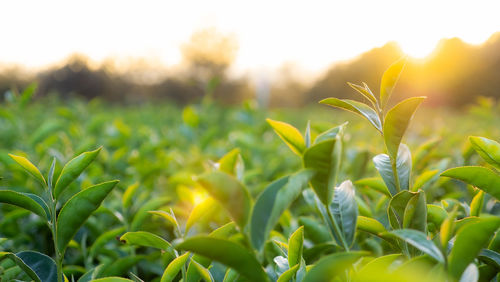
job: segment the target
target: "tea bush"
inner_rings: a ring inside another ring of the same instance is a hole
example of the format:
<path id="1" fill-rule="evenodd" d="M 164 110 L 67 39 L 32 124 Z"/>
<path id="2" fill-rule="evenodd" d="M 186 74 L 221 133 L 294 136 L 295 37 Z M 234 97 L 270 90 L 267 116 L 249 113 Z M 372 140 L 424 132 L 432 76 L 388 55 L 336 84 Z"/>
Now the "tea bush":
<path id="1" fill-rule="evenodd" d="M 492 139 L 499 136 L 499 113 L 492 109 L 474 110 L 467 114 L 439 112 L 440 117 L 430 111 L 411 122 L 424 97 L 414 97 L 395 102 L 392 93 L 406 62 L 402 59 L 389 67 L 382 78 L 378 96 L 366 85 L 349 84 L 365 101 L 333 98 L 324 99 L 319 103 L 355 113 L 362 118 L 355 119 L 338 111 L 306 110 L 263 112 L 248 103 L 239 108 L 222 108 L 209 100 L 180 110 L 168 105 L 145 105 L 135 108 L 112 107 L 95 100 L 87 105 L 75 100 L 64 103 L 50 99 L 30 103 L 35 85 L 20 93 L 10 92 L 0 111 L 1 146 L 0 171 L 3 177 L 0 195 L 0 274 L 3 281 L 336 281 L 496 281 L 500 267 L 499 205 L 500 193 L 500 144 Z M 466 140 L 469 131 L 487 137 L 471 136 Z M 303 132 L 290 124 L 303 124 Z"/>

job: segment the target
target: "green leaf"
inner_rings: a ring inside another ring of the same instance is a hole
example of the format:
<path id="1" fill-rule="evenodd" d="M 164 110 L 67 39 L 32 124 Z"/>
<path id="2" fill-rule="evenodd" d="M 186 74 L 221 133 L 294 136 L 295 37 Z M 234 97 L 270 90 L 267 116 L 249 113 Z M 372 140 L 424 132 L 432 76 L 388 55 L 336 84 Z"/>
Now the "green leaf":
<path id="1" fill-rule="evenodd" d="M 361 102 L 356 101 L 347 99 L 329 98 L 320 101 L 319 103 L 349 111 L 359 115 L 363 117 L 371 123 L 378 131 L 382 132 L 382 124 L 379 117 L 375 111 L 369 106 Z"/>
<path id="2" fill-rule="evenodd" d="M 304 235 L 304 228 L 305 227 L 301 226 L 290 236 L 288 243 L 288 259 L 289 267 L 291 268 L 297 265 L 299 265 L 302 258 Z"/>
<path id="3" fill-rule="evenodd" d="M 129 281 L 133 282 L 134 281 L 129 279 L 118 277 L 104 277 L 106 278 L 101 278 L 93 280 L 91 281 L 96 282 L 131 282 Z"/>
<path id="4" fill-rule="evenodd" d="M 355 262 L 363 256 L 368 254 L 365 252 L 345 252 L 341 253 L 337 253 L 323 257 L 309 270 L 304 278 L 303 282 L 307 282 L 334 281 L 339 275 L 343 275 L 345 271 L 351 267 Z"/>
<path id="5" fill-rule="evenodd" d="M 413 187 L 410 189 L 413 191 L 417 191 L 423 187 L 424 187 L 424 185 L 431 181 L 439 172 L 438 168 L 434 170 L 426 171 L 418 176 L 415 180 L 414 183 Z"/>
<path id="6" fill-rule="evenodd" d="M 10 259 L 16 263 L 29 277 L 36 281 L 47 282 L 57 282 L 57 269 L 56 264 L 53 259 L 45 255 L 38 252 L 32 251 L 23 251 L 15 254 L 8 252 L 0 252 L 0 258 L 4 256 Z"/>
<path id="7" fill-rule="evenodd" d="M 469 139 L 470 142 L 475 151 L 482 157 L 484 161 L 488 163 L 494 167 L 500 170 L 500 143 L 490 139 L 483 137 L 474 136 L 470 136 Z"/>
<path id="8" fill-rule="evenodd" d="M 163 273 L 162 277 L 161 278 L 161 282 L 169 282 L 174 280 L 178 273 L 186 263 L 189 258 L 190 254 L 189 252 L 186 253 L 176 258 L 171 262 L 169 264 Z"/>
<path id="9" fill-rule="evenodd" d="M 170 243 L 165 240 L 157 235 L 149 232 L 143 231 L 137 231 L 133 232 L 128 232 L 121 236 L 119 239 L 127 244 L 155 248 L 167 251 L 173 254 L 173 249 Z"/>
<path id="10" fill-rule="evenodd" d="M 113 276 L 119 276 L 127 274 L 130 270 L 133 267 L 139 262 L 148 258 L 146 256 L 138 255 L 130 255 L 125 257 L 112 260 L 102 266 L 97 273 L 96 278 L 106 277 Z"/>
<path id="11" fill-rule="evenodd" d="M 387 212 L 389 218 L 389 222 L 393 229 L 397 229 L 406 228 L 418 230 L 423 232 L 427 232 L 427 208 L 424 191 L 414 192 L 404 190 L 397 194 L 390 200 Z"/>
<path id="12" fill-rule="evenodd" d="M 311 127 L 309 119 L 306 128 L 306 130 L 304 135 L 305 143 L 306 148 L 309 148 L 311 145 Z"/>
<path id="13" fill-rule="evenodd" d="M 474 197 L 472 200 L 470 207 L 470 216 L 475 216 L 479 217 L 482 211 L 484 199 L 484 192 L 480 190 Z"/>
<path id="14" fill-rule="evenodd" d="M 396 163 L 397 172 L 401 190 L 409 190 L 410 184 L 410 178 L 412 165 L 411 158 L 411 154 L 409 148 L 405 144 L 401 144 Z M 387 188 L 390 192 L 392 196 L 398 193 L 394 175 L 392 168 L 391 160 L 389 156 L 385 154 L 379 154 L 372 159 L 376 168 L 384 181 Z"/>
<path id="15" fill-rule="evenodd" d="M 32 212 L 47 220 L 50 218 L 50 214 L 46 205 L 41 198 L 33 194 L 23 193 L 7 190 L 0 190 L 0 203 L 4 203 L 14 205 Z"/>
<path id="16" fill-rule="evenodd" d="M 286 271 L 281 274 L 277 281 L 278 282 L 286 282 L 293 281 L 293 278 L 294 276 L 297 272 L 299 270 L 300 264 L 296 264 L 296 265 L 292 267 Z"/>
<path id="17" fill-rule="evenodd" d="M 415 230 L 409 229 L 399 229 L 401 230 L 396 230 L 389 232 L 395 235 L 401 239 L 412 245 L 421 251 L 435 259 L 440 263 L 444 263 L 445 261 L 444 257 L 439 248 L 435 245 L 433 241 L 427 239 L 427 236 L 423 232 Z"/>
<path id="18" fill-rule="evenodd" d="M 66 187 L 70 185 L 97 156 L 102 148 L 101 147 L 93 151 L 83 153 L 69 161 L 63 168 L 59 176 L 54 188 L 54 196 L 56 200 Z"/>
<path id="19" fill-rule="evenodd" d="M 369 277 L 376 273 L 386 272 L 389 268 L 396 260 L 404 258 L 403 257 L 403 255 L 399 254 L 389 254 L 391 255 L 387 255 L 375 258 L 362 267 L 356 274 L 356 276 L 367 277 Z M 356 281 L 358 280 L 353 280 Z"/>
<path id="20" fill-rule="evenodd" d="M 212 212 L 217 208 L 217 204 L 213 198 L 209 197 L 202 202 L 195 206 L 189 215 L 189 216 L 186 223 L 185 230 L 186 235 L 188 232 L 194 224 L 201 221 L 201 219 L 211 215 Z"/>
<path id="21" fill-rule="evenodd" d="M 185 250 L 196 253 L 208 258 L 224 264 L 234 269 L 251 281 L 269 281 L 268 277 L 255 257 L 255 256 L 242 246 L 226 239 L 216 238 L 205 236 L 194 236 L 184 241 L 175 247 L 176 249 Z"/>
<path id="22" fill-rule="evenodd" d="M 103 249 L 105 244 L 112 240 L 116 240 L 114 239 L 121 234 L 126 230 L 125 226 L 121 226 L 121 227 L 116 228 L 105 232 L 100 235 L 97 238 L 92 245 L 89 250 L 89 256 L 94 257 Z"/>
<path id="23" fill-rule="evenodd" d="M 161 197 L 157 198 L 153 198 L 149 200 L 144 204 L 142 204 L 138 211 L 134 214 L 132 221 L 130 225 L 130 230 L 133 231 L 138 231 L 142 225 L 143 223 L 150 214 L 149 211 L 157 209 L 164 205 L 170 201 L 170 197 Z"/>
<path id="24" fill-rule="evenodd" d="M 444 209 L 440 206 L 435 205 L 431 204 L 427 204 L 427 221 L 430 222 L 434 223 L 435 226 L 439 229 L 439 228 L 448 215 L 445 209 Z"/>
<path id="25" fill-rule="evenodd" d="M 215 281 L 212 276 L 208 269 L 203 266 L 195 261 L 194 260 L 190 262 L 194 265 L 195 268 L 198 272 L 205 282 L 213 282 Z"/>
<path id="26" fill-rule="evenodd" d="M 36 166 L 31 163 L 27 158 L 21 156 L 17 156 L 12 154 L 9 154 L 10 157 L 30 174 L 34 177 L 35 177 L 45 188 L 47 184 L 43 176 Z"/>
<path id="27" fill-rule="evenodd" d="M 393 197 L 392 196 L 384 182 L 382 178 L 376 177 L 372 177 L 370 178 L 366 178 L 358 180 L 354 182 L 355 186 L 360 187 L 367 187 L 379 192 L 385 195 L 389 198 Z"/>
<path id="28" fill-rule="evenodd" d="M 451 177 L 465 182 L 478 188 L 488 193 L 494 197 L 498 200 L 500 200 L 500 176 L 488 168 L 476 166 L 466 166 L 464 167 L 458 167 L 449 169 L 441 173 L 441 176 Z"/>
<path id="29" fill-rule="evenodd" d="M 278 222 L 282 214 L 300 195 L 303 189 L 307 187 L 309 181 L 312 176 L 313 172 L 309 170 L 304 170 L 295 174 L 278 179 L 269 185 L 258 197 L 253 208 L 250 225 L 250 236 L 252 244 L 256 249 L 260 250 L 267 238 L 270 232 Z"/>
<path id="30" fill-rule="evenodd" d="M 57 220 L 57 226 L 56 230 L 57 240 L 56 244 L 62 255 L 67 245 L 79 229 L 87 219 L 100 205 L 104 199 L 111 191 L 119 181 L 115 180 L 98 184 L 90 187 L 78 193 L 68 200 L 59 213 Z"/>
<path id="31" fill-rule="evenodd" d="M 125 191 L 122 198 L 122 204 L 124 208 L 124 209 L 128 209 L 131 206 L 133 198 L 134 198 L 139 187 L 139 182 L 137 182 L 133 184 L 128 186 Z"/>
<path id="32" fill-rule="evenodd" d="M 396 84 L 404 67 L 406 63 L 406 58 L 402 58 L 391 65 L 384 73 L 381 80 L 380 97 L 380 104 L 382 109 L 386 109 L 385 108 Z"/>
<path id="33" fill-rule="evenodd" d="M 153 214 L 161 217 L 168 221 L 173 227 L 179 228 L 179 224 L 178 224 L 177 220 L 173 214 L 171 209 L 171 213 L 169 213 L 159 210 L 161 211 L 149 211 L 150 214 Z"/>
<path id="34" fill-rule="evenodd" d="M 301 134 L 296 128 L 289 124 L 284 122 L 269 119 L 265 119 L 271 126 L 279 137 L 288 145 L 293 152 L 300 156 L 301 156 L 306 147 L 304 138 Z"/>
<path id="35" fill-rule="evenodd" d="M 500 254 L 497 252 L 488 249 L 484 249 L 480 252 L 479 257 L 479 259 L 490 265 L 494 266 L 497 270 L 500 270 Z"/>
<path id="36" fill-rule="evenodd" d="M 251 198 L 247 189 L 234 177 L 224 172 L 218 171 L 214 171 L 202 175 L 198 179 L 198 183 L 206 190 L 224 207 L 225 207 L 230 214 L 233 220 L 242 228 L 246 225 L 250 214 L 251 204 Z"/>
<path id="37" fill-rule="evenodd" d="M 480 218 L 478 222 L 471 223 L 466 225 L 457 232 L 456 238 L 449 257 L 449 272 L 455 279 L 459 279 L 466 268 L 479 254 L 482 248 L 484 248 L 489 242 L 494 234 L 500 226 L 500 218 L 493 217 L 495 218 Z"/>
<path id="38" fill-rule="evenodd" d="M 371 104 L 376 104 L 377 102 L 376 98 L 367 86 L 365 83 L 364 86 L 362 86 L 348 82 L 347 83 L 348 85 L 359 93 L 361 94 L 367 99 L 373 103 Z"/>
<path id="39" fill-rule="evenodd" d="M 224 277 L 223 282 L 234 282 L 238 281 L 239 276 L 238 272 L 230 268 L 228 268 L 226 272 Z"/>
<path id="40" fill-rule="evenodd" d="M 357 203 L 355 199 L 355 191 L 351 181 L 347 180 L 337 187 L 336 187 L 333 199 L 329 207 L 335 221 L 338 225 L 340 229 L 342 235 L 349 246 L 353 245 L 356 228 L 356 224 L 358 215 L 358 208 Z"/>
<path id="41" fill-rule="evenodd" d="M 236 174 L 236 167 L 238 160 L 239 155 L 240 157 L 240 151 L 237 147 L 224 155 L 218 162 L 219 166 L 219 170 L 225 172 L 234 176 L 238 176 Z"/>
<path id="42" fill-rule="evenodd" d="M 324 141 L 315 144 L 309 148 L 304 153 L 303 160 L 305 168 L 312 169 L 315 173 L 310 182 L 313 189 L 318 197 L 324 205 L 328 205 L 332 199 L 336 180 L 341 160 L 341 145 L 336 143 L 341 141 L 336 139 L 332 139 Z"/>
<path id="43" fill-rule="evenodd" d="M 348 123 L 349 122 L 346 122 L 338 126 L 333 127 L 323 132 L 317 136 L 316 137 L 314 141 L 314 144 L 320 143 L 320 142 L 328 140 L 332 140 L 337 138 L 337 136 L 342 137 L 344 130 Z M 309 145 L 308 148 L 310 147 Z"/>
<path id="44" fill-rule="evenodd" d="M 385 118 L 383 126 L 383 134 L 386 147 L 389 155 L 391 159 L 395 159 L 398 154 L 398 150 L 403 137 L 408 127 L 409 123 L 413 116 L 417 108 L 423 101 L 426 97 L 413 97 L 405 100 L 399 103 L 390 110 L 388 112 Z"/>

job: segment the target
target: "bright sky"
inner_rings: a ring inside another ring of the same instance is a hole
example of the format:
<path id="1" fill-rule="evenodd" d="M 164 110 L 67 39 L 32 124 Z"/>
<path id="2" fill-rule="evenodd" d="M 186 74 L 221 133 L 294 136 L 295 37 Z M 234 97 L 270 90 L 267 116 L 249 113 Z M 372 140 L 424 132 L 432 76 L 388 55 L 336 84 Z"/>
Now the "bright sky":
<path id="1" fill-rule="evenodd" d="M 415 1 L 391 0 L 290 1 L 254 0 L 250 1 L 222 0 L 185 0 L 141 1 L 107 0 L 76 1 L 64 0 L 6 1 L 0 1 L 0 62 L 17 63 L 38 67 L 60 61 L 75 52 L 84 53 L 96 61 L 109 57 L 147 57 L 156 59 L 168 66 L 178 64 L 181 58 L 179 45 L 189 40 L 193 31 L 208 27 L 214 27 L 225 33 L 233 33 L 237 38 L 240 46 L 236 63 L 236 69 L 276 68 L 286 62 L 294 62 L 305 70 L 318 71 L 337 61 L 352 58 L 374 47 L 382 46 L 389 41 L 398 41 L 404 52 L 417 57 L 424 56 L 433 50 L 439 39 L 458 36 L 468 43 L 481 43 L 493 33 L 500 30 L 500 0 L 454 1 L 425 0 Z"/>

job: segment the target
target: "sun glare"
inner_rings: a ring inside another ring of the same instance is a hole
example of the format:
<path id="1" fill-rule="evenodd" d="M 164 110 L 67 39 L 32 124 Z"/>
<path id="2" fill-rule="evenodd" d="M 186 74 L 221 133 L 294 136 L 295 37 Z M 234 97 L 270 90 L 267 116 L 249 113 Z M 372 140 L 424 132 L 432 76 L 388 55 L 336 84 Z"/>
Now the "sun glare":
<path id="1" fill-rule="evenodd" d="M 436 47 L 437 43 L 438 42 L 428 42 L 420 41 L 416 42 L 416 41 L 411 42 L 401 41 L 403 42 L 398 42 L 403 52 L 409 56 L 415 59 L 423 59 L 427 58 L 430 54 L 432 54 Z"/>

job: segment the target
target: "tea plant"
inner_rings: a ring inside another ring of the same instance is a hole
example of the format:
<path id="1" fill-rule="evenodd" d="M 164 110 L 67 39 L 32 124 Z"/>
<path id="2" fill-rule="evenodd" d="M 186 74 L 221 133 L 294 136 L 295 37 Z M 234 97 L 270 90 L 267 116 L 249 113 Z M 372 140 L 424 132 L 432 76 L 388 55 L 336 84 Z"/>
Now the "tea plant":
<path id="1" fill-rule="evenodd" d="M 453 155 L 453 150 L 440 150 L 461 144 L 461 139 L 444 131 L 438 134 L 417 122 L 413 122 L 417 135 L 404 138 L 417 109 L 425 97 L 413 97 L 394 104 L 392 93 L 406 62 L 402 59 L 389 67 L 382 77 L 379 95 L 374 95 L 366 83 L 349 85 L 359 93 L 364 102 L 346 99 L 328 98 L 319 103 L 353 112 L 367 120 L 380 140 L 355 121 L 343 122 L 348 117 L 337 111 L 331 116 L 337 123 L 308 122 L 303 133 L 289 123 L 263 117 L 250 103 L 239 109 L 220 109 L 211 101 L 179 111 L 169 107 L 170 114 L 159 114 L 156 105 L 126 113 L 112 108 L 103 112 L 97 100 L 87 105 L 77 103 L 59 108 L 52 120 L 34 130 L 29 119 L 12 118 L 24 113 L 36 119 L 51 114 L 28 103 L 33 89 L 14 93 L 5 108 L 0 108 L 0 125 L 8 138 L 0 142 L 8 151 L 19 148 L 39 156 L 41 169 L 55 156 L 46 178 L 36 166 L 18 153 L 7 158 L 0 154 L 0 161 L 7 169 L 2 173 L 8 186 L 0 192 L 0 217 L 0 243 L 0 276 L 2 280 L 79 281 L 368 281 L 496 281 L 500 267 L 500 220 L 498 216 L 500 145 L 496 141 L 482 137 L 471 137 L 461 156 Z M 55 158 L 64 161 L 64 155 L 78 155 L 59 170 Z M 111 177 L 122 179 L 123 189 L 115 188 L 117 181 L 98 183 Z M 26 170 L 32 178 L 16 170 L 14 163 Z M 96 143 L 105 145 L 94 151 L 86 149 Z M 121 118 L 108 121 L 115 110 Z M 12 138 L 26 141 L 14 146 Z M 100 161 L 90 166 L 100 152 Z M 385 146 L 385 152 L 381 154 L 378 144 Z M 454 163 L 460 167 L 448 169 Z M 280 138 L 287 146 L 279 145 Z"/>

